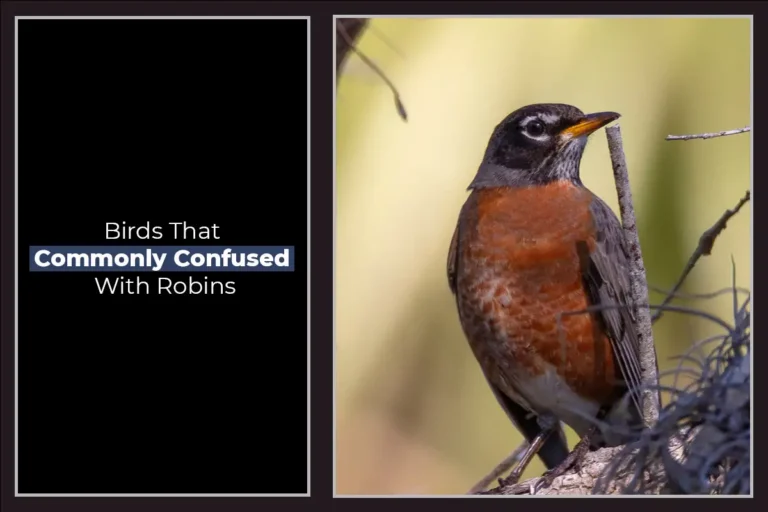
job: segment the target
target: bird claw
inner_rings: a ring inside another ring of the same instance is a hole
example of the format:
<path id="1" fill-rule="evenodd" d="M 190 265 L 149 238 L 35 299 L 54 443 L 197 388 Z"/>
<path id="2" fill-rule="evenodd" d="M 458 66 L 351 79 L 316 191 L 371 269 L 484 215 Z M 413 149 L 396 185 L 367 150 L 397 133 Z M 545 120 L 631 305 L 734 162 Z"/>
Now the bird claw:
<path id="1" fill-rule="evenodd" d="M 558 475 L 556 475 L 554 470 L 547 472 L 534 483 L 531 484 L 531 495 L 536 495 L 538 492 L 551 486 L 554 480 Z"/>
<path id="2" fill-rule="evenodd" d="M 533 495 L 546 488 L 550 487 L 556 478 L 566 473 L 567 471 L 572 470 L 576 472 L 580 471 L 582 459 L 589 448 L 589 443 L 588 436 L 585 436 L 563 462 L 558 466 L 548 471 L 542 475 L 535 484 L 532 484 L 532 490 L 531 494 Z"/>
<path id="3" fill-rule="evenodd" d="M 531 484 L 532 491 L 531 494 L 534 495 L 544 489 L 551 487 L 555 479 L 561 476 L 570 470 L 574 472 L 579 472 L 581 468 L 581 461 L 579 457 L 569 464 L 557 467 L 544 473 L 536 482 Z"/>
<path id="4" fill-rule="evenodd" d="M 581 462 L 585 452 L 589 447 L 589 443 L 585 437 L 560 465 L 555 468 L 551 469 L 545 473 L 537 480 L 535 484 L 531 484 L 532 491 L 531 494 L 536 494 L 543 489 L 550 487 L 557 477 L 562 476 L 569 470 L 576 472 L 581 471 Z"/>
<path id="5" fill-rule="evenodd" d="M 517 472 L 513 471 L 512 473 L 505 478 L 499 478 L 498 481 L 500 487 L 505 487 L 519 483 L 520 476 Z"/>

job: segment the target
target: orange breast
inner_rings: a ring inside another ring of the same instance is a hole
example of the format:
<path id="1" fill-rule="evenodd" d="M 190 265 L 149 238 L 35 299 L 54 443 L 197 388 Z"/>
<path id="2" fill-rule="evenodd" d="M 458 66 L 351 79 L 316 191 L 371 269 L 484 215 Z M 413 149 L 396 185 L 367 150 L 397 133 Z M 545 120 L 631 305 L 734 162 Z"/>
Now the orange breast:
<path id="1" fill-rule="evenodd" d="M 573 316 L 558 316 L 563 313 L 583 310 L 590 305 L 582 283 L 577 243 L 584 242 L 591 253 L 595 246 L 595 228 L 589 208 L 593 195 L 584 188 L 565 182 L 558 182 L 551 185 L 520 189 L 502 188 L 477 191 L 474 206 L 462 230 L 458 284 L 462 322 L 475 352 L 483 365 L 519 370 L 524 367 L 531 376 L 540 375 L 550 364 L 574 391 L 602 403 L 609 400 L 614 389 L 614 364 L 610 345 L 594 314 L 584 313 Z M 498 359 L 511 358 L 506 363 Z"/>

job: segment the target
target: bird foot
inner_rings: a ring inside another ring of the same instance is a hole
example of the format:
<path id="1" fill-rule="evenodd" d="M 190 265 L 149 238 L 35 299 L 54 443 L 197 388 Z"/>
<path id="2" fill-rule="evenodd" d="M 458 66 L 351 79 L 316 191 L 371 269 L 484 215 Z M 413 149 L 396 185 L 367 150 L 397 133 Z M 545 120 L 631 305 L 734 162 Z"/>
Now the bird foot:
<path id="1" fill-rule="evenodd" d="M 524 471 L 527 467 L 531 460 L 539 451 L 547 439 L 553 432 L 553 426 L 558 424 L 555 420 L 553 423 L 545 423 L 546 427 L 541 430 L 530 443 L 519 460 L 516 466 L 507 478 L 497 480 L 501 488 L 514 485 L 518 483 Z M 543 419 L 546 422 L 547 418 Z"/>
<path id="2" fill-rule="evenodd" d="M 539 451 L 546 440 L 553 432 L 551 425 L 550 428 L 545 428 L 540 431 L 529 445 L 518 462 L 517 466 L 512 471 L 507 478 L 501 479 L 498 480 L 500 486 L 503 487 L 510 486 L 518 483 L 525 469 L 526 469 L 532 458 Z"/>
<path id="3" fill-rule="evenodd" d="M 498 481 L 500 487 L 505 487 L 517 484 L 521 478 L 524 467 L 522 467 L 518 464 L 512 472 L 505 478 L 499 478 Z"/>
<path id="4" fill-rule="evenodd" d="M 556 478 L 561 476 L 572 469 L 578 470 L 583 459 L 590 447 L 590 438 L 592 431 L 591 429 L 577 444 L 562 463 L 543 474 L 536 483 L 532 487 L 531 494 L 536 494 L 541 490 L 550 487 Z"/>

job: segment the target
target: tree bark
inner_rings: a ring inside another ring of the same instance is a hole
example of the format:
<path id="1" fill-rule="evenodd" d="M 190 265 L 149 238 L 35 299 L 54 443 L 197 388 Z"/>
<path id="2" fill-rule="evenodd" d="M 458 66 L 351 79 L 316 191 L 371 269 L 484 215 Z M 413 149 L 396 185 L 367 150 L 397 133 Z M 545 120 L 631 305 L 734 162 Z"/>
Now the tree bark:
<path id="1" fill-rule="evenodd" d="M 606 448 L 587 453 L 581 463 L 553 481 L 550 487 L 539 489 L 534 489 L 541 477 L 533 478 L 517 484 L 492 489 L 484 494 L 501 495 L 532 495 L 535 491 L 536 496 L 572 495 L 592 495 L 597 481 L 617 454 L 624 448 L 624 447 Z M 621 488 L 628 481 L 633 478 L 635 467 L 617 474 L 607 482 L 604 494 L 620 494 Z M 663 476 L 663 469 L 659 464 L 652 473 L 642 476 L 655 484 L 649 494 L 664 494 L 666 480 Z"/>

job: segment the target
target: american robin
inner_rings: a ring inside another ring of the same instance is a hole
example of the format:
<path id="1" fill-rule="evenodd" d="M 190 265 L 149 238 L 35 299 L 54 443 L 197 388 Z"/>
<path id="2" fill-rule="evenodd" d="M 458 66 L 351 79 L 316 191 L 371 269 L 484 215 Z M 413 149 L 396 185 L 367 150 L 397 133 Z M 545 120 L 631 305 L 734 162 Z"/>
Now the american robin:
<path id="1" fill-rule="evenodd" d="M 532 445 L 510 478 L 516 481 L 536 451 L 548 469 L 547 475 L 554 478 L 572 464 L 560 421 L 568 425 L 581 437 L 580 447 L 616 446 L 625 440 L 607 425 L 638 424 L 642 416 L 639 399 L 640 373 L 638 345 L 631 309 L 616 304 L 631 304 L 628 257 L 619 221 L 610 208 L 580 182 L 580 163 L 589 135 L 619 117 L 618 113 L 604 112 L 586 115 L 574 106 L 562 104 L 531 104 L 510 114 L 495 128 L 478 171 L 469 187 L 471 192 L 461 210 L 450 248 L 447 267 L 450 288 L 455 295 L 461 326 L 491 388 L 507 415 Z M 615 307 L 602 309 L 589 307 L 609 304 Z"/>

